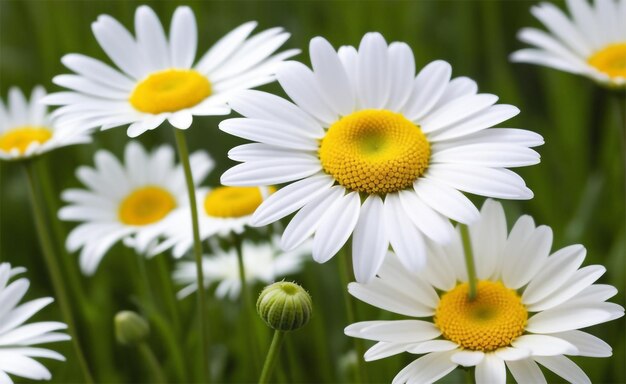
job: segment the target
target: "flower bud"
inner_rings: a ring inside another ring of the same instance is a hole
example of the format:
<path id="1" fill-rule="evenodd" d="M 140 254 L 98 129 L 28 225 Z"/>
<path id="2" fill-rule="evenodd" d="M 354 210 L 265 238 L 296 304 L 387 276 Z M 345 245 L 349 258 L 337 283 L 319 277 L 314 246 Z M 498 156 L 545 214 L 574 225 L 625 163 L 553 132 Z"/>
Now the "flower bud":
<path id="1" fill-rule="evenodd" d="M 143 317 L 132 311 L 121 311 L 116 314 L 114 321 L 116 338 L 119 343 L 125 345 L 135 345 L 145 340 L 148 336 L 150 331 L 148 322 Z"/>
<path id="2" fill-rule="evenodd" d="M 274 283 L 264 288 L 257 301 L 257 311 L 266 324 L 274 330 L 287 331 L 295 330 L 307 324 L 312 314 L 312 301 L 310 295 L 299 285 L 295 283 L 282 281 Z"/>

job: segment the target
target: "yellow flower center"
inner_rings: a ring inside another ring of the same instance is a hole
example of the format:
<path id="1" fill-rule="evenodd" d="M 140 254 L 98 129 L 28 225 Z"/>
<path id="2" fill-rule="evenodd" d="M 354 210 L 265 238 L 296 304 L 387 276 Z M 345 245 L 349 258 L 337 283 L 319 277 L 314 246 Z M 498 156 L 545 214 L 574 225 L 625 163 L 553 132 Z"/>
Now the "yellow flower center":
<path id="1" fill-rule="evenodd" d="M 467 283 L 460 284 L 442 296 L 434 317 L 434 322 L 445 338 L 452 341 L 469 350 L 490 351 L 507 346 L 524 332 L 528 317 L 528 313 L 519 296 L 515 291 L 507 288 L 501 282 L 479 281 L 477 287 L 477 295 L 474 300 L 470 301 L 468 295 L 469 287 Z"/>
<path id="2" fill-rule="evenodd" d="M 123 200 L 119 207 L 118 215 L 121 222 L 128 225 L 147 225 L 158 221 L 162 219 L 176 207 L 176 202 L 171 193 L 161 187 L 153 186 L 147 186 L 134 191 Z"/>
<path id="3" fill-rule="evenodd" d="M 611 77 L 622 77 L 626 78 L 626 43 L 622 43 L 618 44 L 612 44 L 594 54 L 588 59 L 588 63 L 600 71 Z"/>
<path id="4" fill-rule="evenodd" d="M 211 84 L 207 78 L 194 70 L 190 70 L 168 69 L 150 74 L 149 76 L 137 84 L 130 97 L 129 101 L 134 108 L 142 112 L 154 114 L 158 114 L 164 112 L 172 112 L 191 107 L 199 103 L 211 95 Z"/>
<path id="5" fill-rule="evenodd" d="M 19 153 L 23 154 L 30 145 L 30 144 L 35 142 L 42 144 L 49 140 L 53 134 L 48 128 L 36 126 L 22 126 L 10 130 L 0 135 L 0 150 L 7 152 L 9 152 L 14 149 L 17 149 Z"/>
<path id="6" fill-rule="evenodd" d="M 204 201 L 204 206 L 206 214 L 213 217 L 226 218 L 237 218 L 247 216 L 253 214 L 254 212 L 263 201 L 263 197 L 258 187 L 227 187 L 223 186 L 214 189 L 208 192 Z M 273 193 L 276 188 L 270 187 L 268 192 Z"/>
<path id="7" fill-rule="evenodd" d="M 348 189 L 369 194 L 382 194 L 394 192 L 410 187 L 416 179 L 424 173 L 429 163 L 430 145 L 420 127 L 409 121 L 401 114 L 385 110 L 362 110 L 346 116 L 331 125 L 321 143 L 319 150 L 319 156 L 323 169 L 340 184 Z"/>

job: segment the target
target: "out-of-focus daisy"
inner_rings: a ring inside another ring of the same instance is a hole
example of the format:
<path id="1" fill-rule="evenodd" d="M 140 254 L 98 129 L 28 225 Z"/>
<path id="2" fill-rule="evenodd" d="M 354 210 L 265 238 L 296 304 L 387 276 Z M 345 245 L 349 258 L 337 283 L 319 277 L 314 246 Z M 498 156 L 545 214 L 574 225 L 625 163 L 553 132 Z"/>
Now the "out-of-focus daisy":
<path id="1" fill-rule="evenodd" d="M 70 253 L 82 248 L 80 255 L 80 267 L 85 274 L 93 274 L 105 253 L 120 239 L 130 238 L 129 244 L 133 245 L 139 253 L 145 253 L 155 236 L 142 236 L 143 232 L 153 233 L 151 229 L 167 218 L 178 207 L 188 204 L 185 180 L 182 167 L 175 164 L 173 149 L 169 146 L 162 146 L 148 154 L 139 143 L 130 141 L 126 146 L 124 164 L 120 163 L 111 152 L 102 150 L 95 154 L 95 168 L 81 166 L 76 173 L 78 178 L 88 189 L 70 189 L 62 192 L 62 198 L 70 204 L 59 211 L 59 216 L 62 220 L 83 222 L 69 234 L 65 244 Z M 206 152 L 199 151 L 191 155 L 191 163 L 194 170 L 194 181 L 197 185 L 204 179 L 213 166 L 213 162 Z"/>
<path id="2" fill-rule="evenodd" d="M 420 270 L 425 260 L 424 236 L 444 243 L 450 240 L 454 230 L 448 218 L 468 224 L 478 217 L 478 210 L 460 191 L 508 199 L 528 199 L 533 195 L 519 176 L 505 168 L 537 164 L 540 156 L 530 148 L 543 143 L 541 136 L 525 130 L 508 128 L 487 129 L 516 115 L 520 111 L 512 105 L 494 105 L 499 97 L 489 94 L 477 94 L 476 82 L 464 77 L 450 80 L 451 66 L 443 61 L 433 61 L 416 75 L 413 53 L 407 44 L 396 42 L 388 45 L 379 33 L 369 33 L 363 37 L 358 51 L 350 46 L 341 47 L 337 53 L 324 38 L 314 38 L 309 45 L 313 71 L 297 61 L 285 63 L 277 73 L 278 81 L 295 104 L 276 96 L 256 91 L 244 91 L 229 104 L 246 118 L 227 119 L 220 124 L 220 130 L 257 142 L 233 148 L 229 154 L 232 160 L 244 162 L 223 173 L 221 180 L 224 185 L 241 186 L 289 184 L 266 199 L 253 216 L 253 225 L 265 225 L 298 211 L 284 232 L 281 246 L 288 251 L 315 233 L 312 256 L 320 263 L 329 260 L 353 234 L 353 271 L 358 281 L 367 281 L 375 275 L 391 245 L 404 265 L 413 270 Z"/>
<path id="3" fill-rule="evenodd" d="M 615 87 L 626 87 L 626 0 L 596 0 L 594 5 L 590 5 L 586 0 L 567 0 L 567 6 L 572 17 L 570 18 L 556 6 L 550 3 L 542 3 L 531 8 L 531 13 L 548 29 L 549 33 L 533 28 L 523 28 L 518 35 L 520 40 L 534 46 L 534 48 L 523 49 L 513 53 L 511 57 L 511 61 L 537 64 L 572 73 L 586 76 L 600 83 Z"/>
<path id="4" fill-rule="evenodd" d="M 54 301 L 50 297 L 33 300 L 18 305 L 28 290 L 30 282 L 25 278 L 20 278 L 9 283 L 12 278 L 26 270 L 22 268 L 11 268 L 10 263 L 0 263 L 0 322 L 0 383 L 13 383 L 9 375 L 13 375 L 32 380 L 50 380 L 52 376 L 48 369 L 33 358 L 47 358 L 57 360 L 66 361 L 62 355 L 49 349 L 34 347 L 34 345 L 63 341 L 71 339 L 68 335 L 59 331 L 67 328 L 66 324 L 59 322 L 40 322 L 24 324 L 29 318 Z"/>
<path id="5" fill-rule="evenodd" d="M 212 189 L 208 188 L 202 188 L 197 191 L 197 201 L 201 202 L 198 208 L 200 235 L 202 241 L 206 240 L 215 235 L 226 236 L 232 233 L 241 234 L 249 226 L 254 212 L 260 205 L 265 197 L 274 190 L 274 188 L 260 187 L 228 187 L 223 186 Z M 173 247 L 173 255 L 177 258 L 181 257 L 193 246 L 193 237 L 191 225 L 189 221 L 189 206 L 185 206 L 174 213 L 168 221 L 164 222 L 161 229 L 155 228 L 158 233 L 166 238 L 161 243 L 151 249 L 150 253 L 154 255 Z"/>
<path id="6" fill-rule="evenodd" d="M 9 91 L 6 105 L 0 99 L 0 160 L 17 160 L 39 155 L 60 147 L 90 142 L 91 138 L 88 134 L 59 128 L 59 124 L 51 119 L 47 112 L 46 106 L 40 102 L 46 94 L 45 88 L 38 86 L 33 89 L 30 100 L 27 100 L 23 93 L 16 87 L 12 87 Z"/>
<path id="7" fill-rule="evenodd" d="M 472 302 L 468 297 L 468 281 L 461 238 L 458 233 L 449 245 L 441 246 L 429 241 L 428 269 L 420 273 L 408 272 L 392 253 L 386 260 L 377 277 L 367 284 L 351 283 L 348 288 L 351 294 L 361 300 L 377 307 L 406 316 L 423 319 L 359 322 L 346 327 L 345 334 L 379 342 L 365 353 L 365 360 L 374 360 L 404 352 L 424 355 L 407 366 L 394 378 L 394 383 L 433 382 L 446 375 L 458 366 L 475 366 L 476 383 L 506 383 L 506 367 L 518 383 L 546 383 L 545 379 L 537 363 L 572 383 L 591 383 L 584 372 L 564 355 L 599 357 L 611 356 L 611 347 L 598 338 L 579 329 L 606 322 L 623 316 L 624 310 L 621 306 L 605 301 L 618 292 L 613 286 L 593 283 L 606 271 L 600 264 L 580 268 L 587 252 L 582 245 L 570 245 L 551 254 L 552 232 L 548 226 L 535 227 L 532 217 L 521 216 L 508 234 L 506 220 L 501 204 L 488 199 L 481 212 L 481 219 L 469 227 L 478 275 L 477 295 Z"/>
<path id="8" fill-rule="evenodd" d="M 115 19 L 107 15 L 101 15 L 92 25 L 93 33 L 102 48 L 121 72 L 98 60 L 79 54 L 69 54 L 62 58 L 62 63 L 76 74 L 55 76 L 53 82 L 70 90 L 46 97 L 47 104 L 65 106 L 55 111 L 60 122 L 77 129 L 99 127 L 106 129 L 129 124 L 128 135 L 133 138 L 160 125 L 167 119 L 175 128 L 186 129 L 192 124 L 192 115 L 223 115 L 231 112 L 226 103 L 233 91 L 251 88 L 274 81 L 275 65 L 296 54 L 299 50 L 289 50 L 273 55 L 290 36 L 280 28 L 272 28 L 249 37 L 257 22 L 249 22 L 238 27 L 214 44 L 194 66 L 197 46 L 197 27 L 193 11 L 187 6 L 178 7 L 174 13 L 168 39 L 157 16 L 149 6 L 139 6 L 135 14 L 135 37 Z"/>
<path id="9" fill-rule="evenodd" d="M 256 244 L 246 240 L 242 244 L 243 260 L 245 267 L 246 284 L 253 284 L 257 282 L 267 284 L 291 274 L 298 273 L 302 268 L 304 262 L 311 252 L 311 247 L 309 241 L 288 252 L 277 252 L 276 246 L 271 242 Z M 214 294 L 219 298 L 229 298 L 233 300 L 237 298 L 241 290 L 241 283 L 237 253 L 235 249 L 224 251 L 220 249 L 217 253 L 203 257 L 204 283 L 206 289 L 213 283 L 218 283 Z M 178 294 L 178 298 L 184 298 L 197 290 L 196 270 L 195 261 L 183 261 L 178 263 L 177 268 L 173 275 L 174 280 L 179 284 L 186 286 Z"/>

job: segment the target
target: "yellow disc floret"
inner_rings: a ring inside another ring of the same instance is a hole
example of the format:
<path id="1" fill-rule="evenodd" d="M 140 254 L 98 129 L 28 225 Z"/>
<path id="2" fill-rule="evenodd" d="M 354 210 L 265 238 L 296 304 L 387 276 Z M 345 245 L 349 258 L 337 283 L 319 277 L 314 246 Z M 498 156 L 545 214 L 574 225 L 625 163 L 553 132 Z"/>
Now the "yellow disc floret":
<path id="1" fill-rule="evenodd" d="M 48 128 L 35 126 L 23 126 L 21 127 L 14 128 L 0 135 L 0 150 L 7 152 L 17 149 L 20 154 L 24 154 L 28 147 L 33 143 L 37 143 L 42 144 L 49 140 L 52 136 L 52 132 Z"/>
<path id="2" fill-rule="evenodd" d="M 124 199 L 119 207 L 118 215 L 121 222 L 128 225 L 147 225 L 158 221 L 162 219 L 176 207 L 176 202 L 171 193 L 161 187 L 153 186 L 146 186 L 135 190 Z"/>
<path id="3" fill-rule="evenodd" d="M 150 74 L 149 76 L 137 84 L 130 97 L 129 101 L 134 108 L 142 112 L 156 114 L 167 112 L 172 112 L 191 107 L 196 105 L 211 95 L 211 84 L 207 78 L 194 70 L 190 70 L 168 69 Z"/>
<path id="4" fill-rule="evenodd" d="M 429 164 L 430 152 L 430 145 L 420 128 L 400 114 L 386 110 L 362 110 L 345 116 L 331 126 L 322 141 L 319 150 L 319 155 L 323 169 L 340 184 L 348 189 L 369 194 L 382 194 L 394 192 L 410 187 L 416 179 L 424 173 Z"/>
<path id="5" fill-rule="evenodd" d="M 204 206 L 206 214 L 213 217 L 226 218 L 236 218 L 251 215 L 259 206 L 263 202 L 263 198 L 260 188 L 256 187 L 226 187 L 222 186 L 208 192 L 204 201 Z M 269 190 L 270 194 L 276 190 L 270 186 Z"/>
<path id="6" fill-rule="evenodd" d="M 519 296 L 515 291 L 507 288 L 501 282 L 479 281 L 477 287 L 477 294 L 474 300 L 470 301 L 468 295 L 469 287 L 467 283 L 460 284 L 442 296 L 436 311 L 434 321 L 437 327 L 441 330 L 443 337 L 456 343 L 465 349 L 483 351 L 491 351 L 507 346 L 524 332 L 528 317 L 528 313 Z"/>
<path id="7" fill-rule="evenodd" d="M 626 78 L 626 43 L 621 43 L 617 44 L 612 44 L 597 52 L 588 59 L 588 63 L 600 71 L 611 77 L 622 77 Z"/>

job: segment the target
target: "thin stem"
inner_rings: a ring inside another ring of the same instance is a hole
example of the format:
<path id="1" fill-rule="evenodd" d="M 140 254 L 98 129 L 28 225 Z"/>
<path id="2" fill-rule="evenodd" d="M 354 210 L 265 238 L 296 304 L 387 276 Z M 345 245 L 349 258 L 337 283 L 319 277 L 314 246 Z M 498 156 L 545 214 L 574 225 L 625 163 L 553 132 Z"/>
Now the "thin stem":
<path id="1" fill-rule="evenodd" d="M 471 301 L 476 298 L 477 290 L 477 279 L 475 265 L 469 232 L 468 226 L 461 224 L 460 226 L 463 246 L 467 271 L 468 275 L 469 293 L 469 300 Z"/>
<path id="2" fill-rule="evenodd" d="M 244 318 L 249 319 L 246 325 L 252 356 L 253 364 L 258 373 L 260 350 L 254 323 L 255 315 L 254 311 L 255 307 L 251 297 L 250 288 L 247 283 L 242 245 L 242 240 L 240 235 L 233 233 L 233 240 L 238 260 L 238 266 L 241 289 L 241 295 L 244 314 Z"/>
<path id="3" fill-rule="evenodd" d="M 343 287 L 343 293 L 347 316 L 348 323 L 352 324 L 356 322 L 356 306 L 347 289 L 348 284 L 352 281 L 351 270 L 352 272 L 351 254 L 348 243 L 341 250 L 339 257 L 339 267 L 340 277 Z M 354 346 L 357 357 L 356 359 L 357 363 L 354 374 L 356 383 L 361 383 L 366 375 L 365 365 L 363 361 L 364 349 L 362 340 L 358 338 L 353 338 Z"/>
<path id="4" fill-rule="evenodd" d="M 465 370 L 465 380 L 466 384 L 475 384 L 475 371 L 474 367 L 469 367 L 463 370 Z"/>
<path id="5" fill-rule="evenodd" d="M 177 145 L 179 157 L 183 167 L 188 193 L 194 243 L 193 250 L 196 264 L 197 278 L 197 298 L 200 317 L 200 330 L 202 372 L 204 381 L 208 381 L 209 374 L 208 331 L 207 307 L 204 286 L 204 282 L 202 258 L 202 245 L 199 230 L 199 224 L 195 188 L 189 157 L 189 153 L 185 136 L 183 131 L 178 129 L 174 128 L 174 133 Z"/>
<path id="6" fill-rule="evenodd" d="M 268 383 L 271 376 L 273 370 L 276 364 L 280 349 L 284 339 L 285 332 L 277 330 L 275 330 L 273 338 L 267 355 L 265 361 L 259 381 L 259 384 L 264 384 Z"/>
<path id="7" fill-rule="evenodd" d="M 154 354 L 152 350 L 147 343 L 143 342 L 138 345 L 139 350 L 150 370 L 156 383 L 166 383 L 168 382 L 160 364 L 158 360 Z"/>
<path id="8" fill-rule="evenodd" d="M 53 243 L 46 222 L 43 203 L 38 193 L 34 172 L 31 163 L 25 163 L 25 172 L 27 176 L 28 184 L 28 189 L 35 223 L 46 266 L 49 272 L 56 298 L 58 302 L 64 319 L 67 325 L 78 362 L 84 377 L 85 382 L 90 383 L 94 382 L 92 375 L 87 364 L 81 348 L 76 328 L 71 309 L 69 297 L 66 290 L 63 277 L 55 256 Z"/>

